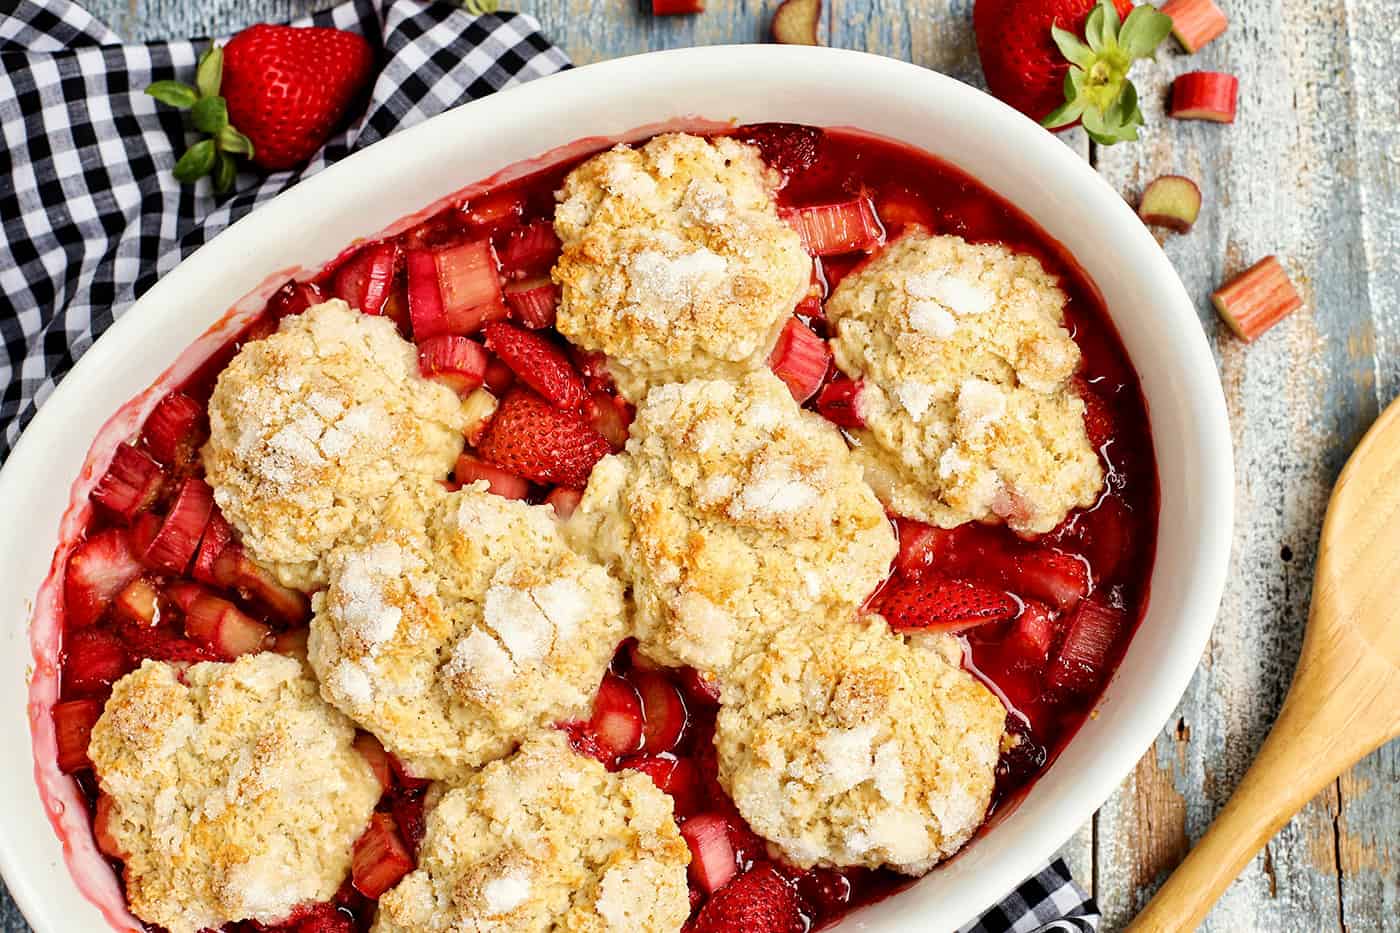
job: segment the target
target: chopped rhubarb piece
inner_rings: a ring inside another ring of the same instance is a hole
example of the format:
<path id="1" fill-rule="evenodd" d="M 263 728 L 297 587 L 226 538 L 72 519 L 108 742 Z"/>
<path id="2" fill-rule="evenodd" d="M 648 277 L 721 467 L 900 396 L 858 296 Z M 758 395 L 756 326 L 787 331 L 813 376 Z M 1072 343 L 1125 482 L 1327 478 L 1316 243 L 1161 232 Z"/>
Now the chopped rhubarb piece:
<path id="1" fill-rule="evenodd" d="M 859 412 L 858 400 L 862 387 L 862 382 L 839 375 L 823 387 L 817 398 L 815 405 L 818 412 L 838 426 L 850 428 L 861 428 L 866 425 Z"/>
<path id="2" fill-rule="evenodd" d="M 504 289 L 504 299 L 509 309 L 511 318 L 524 327 L 536 330 L 553 326 L 556 318 L 559 295 L 559 288 L 546 277 L 542 276 L 521 281 L 508 286 Z"/>
<path id="3" fill-rule="evenodd" d="M 1202 200 L 1201 191 L 1194 181 L 1181 175 L 1165 175 L 1151 182 L 1144 191 L 1139 207 L 1139 215 L 1146 224 L 1157 226 L 1162 226 L 1180 233 L 1188 232 L 1199 216 Z"/>
<path id="4" fill-rule="evenodd" d="M 490 240 L 478 240 L 439 250 L 434 255 L 443 310 L 451 319 L 477 308 L 492 305 L 501 306 L 502 296 L 498 262 Z M 454 330 L 453 333 L 468 333 L 468 330 Z"/>
<path id="5" fill-rule="evenodd" d="M 885 234 L 870 198 L 862 196 L 845 202 L 780 210 L 783 219 L 800 234 L 804 247 L 810 254 L 818 256 L 856 252 L 870 252 L 883 243 Z"/>
<path id="6" fill-rule="evenodd" d="M 566 352 L 545 336 L 504 322 L 493 322 L 485 326 L 485 337 L 488 348 L 527 385 L 556 407 L 567 409 L 577 408 L 585 399 L 587 392 L 582 378 L 572 365 Z"/>
<path id="7" fill-rule="evenodd" d="M 269 649 L 276 653 L 304 661 L 308 658 L 309 630 L 306 626 L 278 632 L 273 638 Z"/>
<path id="8" fill-rule="evenodd" d="M 694 816 L 684 822 L 679 831 L 691 850 L 690 877 L 705 894 L 711 895 L 726 885 L 738 872 L 738 863 L 731 838 L 729 821 L 719 813 L 706 813 Z"/>
<path id="9" fill-rule="evenodd" d="M 620 451 L 626 444 L 629 434 L 629 429 L 635 415 L 635 408 L 623 398 L 606 392 L 594 392 L 586 404 L 585 409 L 590 424 L 607 439 L 613 450 Z"/>
<path id="10" fill-rule="evenodd" d="M 560 252 L 561 244 L 554 231 L 552 221 L 539 220 L 509 234 L 500 252 L 501 271 L 513 278 L 522 278 L 529 274 L 547 270 L 553 266 Z"/>
<path id="11" fill-rule="evenodd" d="M 1088 694 L 1100 685 L 1106 672 L 1108 655 L 1124 626 L 1126 618 L 1122 611 L 1103 604 L 1096 599 L 1087 599 L 1081 602 L 1069 621 L 1064 638 L 1055 657 L 1051 662 L 1045 678 L 1046 686 L 1057 693 Z"/>
<path id="12" fill-rule="evenodd" d="M 885 590 L 878 602 L 879 611 L 895 630 L 922 629 L 955 632 L 1015 617 L 1019 607 L 1016 600 L 1002 589 L 930 573 L 918 581 L 899 583 Z"/>
<path id="13" fill-rule="evenodd" d="M 398 245 L 392 242 L 380 242 L 363 247 L 357 254 L 344 262 L 335 273 L 333 289 L 335 295 L 363 313 L 377 316 L 383 313 L 393 288 L 400 252 Z"/>
<path id="14" fill-rule="evenodd" d="M 634 673 L 630 678 L 641 700 L 643 721 L 643 752 L 653 755 L 673 751 L 684 735 L 689 718 L 686 707 L 680 693 L 668 677 L 660 673 L 643 671 Z"/>
<path id="15" fill-rule="evenodd" d="M 1172 33 L 1184 50 L 1193 54 L 1226 31 L 1228 20 L 1219 7 L 1211 0 L 1168 0 L 1162 6 L 1160 11 L 1172 19 Z"/>
<path id="16" fill-rule="evenodd" d="M 149 625 L 155 622 L 158 610 L 157 591 L 150 581 L 139 576 L 126 585 L 114 600 L 114 610 L 124 618 Z"/>
<path id="17" fill-rule="evenodd" d="M 211 648 L 227 661 L 240 656 L 261 651 L 270 641 L 271 629 L 245 614 L 229 601 L 210 594 L 201 594 L 191 604 L 185 619 L 185 632 L 192 639 Z"/>
<path id="18" fill-rule="evenodd" d="M 606 674 L 594 702 L 593 712 L 589 725 L 590 730 L 602 750 L 608 755 L 614 758 L 635 753 L 640 749 L 643 736 L 643 723 L 641 702 L 635 689 L 630 683 L 612 674 Z"/>
<path id="19" fill-rule="evenodd" d="M 455 335 L 445 335 L 426 339 L 419 343 L 418 356 L 420 373 L 425 377 L 442 383 L 453 389 L 460 396 L 465 396 L 480 386 L 483 382 L 488 361 L 487 355 L 480 345 L 467 337 Z"/>
<path id="20" fill-rule="evenodd" d="M 434 337 L 451 334 L 451 326 L 443 306 L 437 275 L 437 268 L 433 253 L 426 250 L 410 250 L 404 255 L 407 277 L 407 298 L 413 338 L 420 343 Z"/>
<path id="21" fill-rule="evenodd" d="M 1039 547 L 1016 557 L 1014 570 L 1004 578 L 1005 584 L 1023 596 L 1041 600 L 1061 609 L 1070 609 L 1089 593 L 1090 584 L 1088 563 L 1080 556 L 1048 547 Z"/>
<path id="22" fill-rule="evenodd" d="M 191 567 L 191 574 L 195 580 L 203 583 L 227 586 L 232 584 L 231 579 L 221 580 L 215 576 L 215 563 L 232 541 L 233 529 L 215 505 L 212 511 Z"/>
<path id="23" fill-rule="evenodd" d="M 773 16 L 770 30 L 773 41 L 783 44 L 819 45 L 818 28 L 821 16 L 821 0 L 783 0 Z"/>
<path id="24" fill-rule="evenodd" d="M 567 488 L 561 486 L 552 490 L 545 500 L 546 504 L 551 505 L 558 518 L 566 520 L 572 516 L 582 498 L 582 491 Z"/>
<path id="25" fill-rule="evenodd" d="M 127 534 L 119 529 L 108 529 L 90 537 L 78 545 L 70 556 L 64 579 L 64 618 L 66 627 L 70 630 L 91 625 L 103 614 L 112 601 L 143 569 L 130 547 Z"/>
<path id="26" fill-rule="evenodd" d="M 467 454 L 461 454 L 454 468 L 454 477 L 459 486 L 466 486 L 478 480 L 486 480 L 490 492 L 508 499 L 525 499 L 529 491 L 529 483 L 526 479 Z"/>
<path id="27" fill-rule="evenodd" d="M 392 769 L 389 760 L 389 756 L 377 738 L 370 734 L 361 732 L 357 735 L 353 743 L 355 748 L 369 764 L 380 784 L 382 792 L 387 793 L 392 789 L 393 785 Z"/>
<path id="28" fill-rule="evenodd" d="M 207 437 L 204 408 L 193 399 L 179 392 L 172 392 L 158 403 L 143 426 L 142 440 L 155 459 L 168 466 L 178 468 L 192 462 L 199 447 Z"/>
<path id="29" fill-rule="evenodd" d="M 1275 256 L 1268 256 L 1229 281 L 1212 295 L 1212 302 L 1223 319 L 1241 339 L 1251 342 L 1288 315 L 1302 306 L 1302 300 L 1281 264 Z"/>
<path id="30" fill-rule="evenodd" d="M 80 699 L 58 703 L 53 706 L 52 713 L 57 749 L 57 763 L 63 773 L 72 773 L 91 766 L 87 751 L 92 729 L 103 711 L 103 703 L 95 699 Z"/>
<path id="31" fill-rule="evenodd" d="M 387 813 L 374 813 L 368 827 L 354 845 L 352 857 L 352 878 L 355 889 L 368 898 L 375 899 L 396 885 L 414 866 L 413 860 L 399 833 L 393 817 Z"/>
<path id="32" fill-rule="evenodd" d="M 169 512 L 143 557 L 148 564 L 176 575 L 184 574 L 195 554 L 205 528 L 209 521 L 213 506 L 212 490 L 202 479 L 190 478 L 183 483 Z"/>
<path id="33" fill-rule="evenodd" d="M 657 788 L 672 797 L 674 814 L 679 819 L 687 819 L 696 813 L 701 801 L 698 770 L 690 758 L 677 758 L 670 754 L 657 756 L 640 755 L 624 760 L 622 766 L 648 775 Z"/>
<path id="34" fill-rule="evenodd" d="M 1169 117 L 1186 120 L 1201 120 L 1224 123 L 1233 123 L 1236 116 L 1238 85 L 1238 78 L 1228 74 L 1202 71 L 1183 74 L 1176 79 L 1172 85 Z"/>
<path id="35" fill-rule="evenodd" d="M 110 795 L 99 792 L 96 800 L 93 821 L 94 838 L 99 851 L 110 858 L 125 860 L 126 854 L 117 842 L 112 822 L 115 818 L 115 801 Z"/>
<path id="36" fill-rule="evenodd" d="M 107 471 L 90 494 L 92 499 L 124 523 L 129 523 L 137 513 L 150 507 L 160 493 L 166 475 L 158 462 L 136 446 L 123 444 L 117 448 Z"/>
<path id="37" fill-rule="evenodd" d="M 954 532 L 910 519 L 896 517 L 895 522 L 899 547 L 894 563 L 895 571 L 902 576 L 913 579 L 919 578 L 926 572 L 940 565 L 954 546 Z"/>
<path id="38" fill-rule="evenodd" d="M 65 637 L 62 675 L 64 692 L 90 693 L 103 691 L 133 668 L 132 660 L 122 642 L 111 632 L 100 629 L 84 629 Z"/>
<path id="39" fill-rule="evenodd" d="M 1007 657 L 1007 667 L 1014 671 L 1027 671 L 1038 672 L 1044 669 L 1055 638 L 1058 633 L 1058 627 L 1048 608 L 1036 601 L 1027 601 L 1010 632 L 1003 641 L 1002 648 Z"/>
<path id="40" fill-rule="evenodd" d="M 577 412 L 560 410 L 527 390 L 514 389 L 506 397 L 477 445 L 477 452 L 481 459 L 536 482 L 578 488 L 584 488 L 595 463 L 610 452 L 609 441 Z"/>
<path id="41" fill-rule="evenodd" d="M 163 590 L 163 595 L 183 613 L 188 614 L 192 605 L 200 596 L 209 594 L 209 590 L 197 584 L 179 580 L 166 584 Z"/>
<path id="42" fill-rule="evenodd" d="M 803 404 L 814 395 L 825 377 L 831 358 L 831 352 L 825 341 L 798 319 L 792 318 L 784 327 L 769 358 L 769 367 L 787 386 L 797 402 Z"/>
<path id="43" fill-rule="evenodd" d="M 484 388 L 477 388 L 463 400 L 462 409 L 465 424 L 464 434 L 468 443 L 475 446 L 496 411 L 499 404 L 496 396 Z"/>
<path id="44" fill-rule="evenodd" d="M 705 9 L 705 0 L 652 0 L 652 9 L 653 15 L 682 15 L 703 13 Z"/>
<path id="45" fill-rule="evenodd" d="M 236 588 L 243 597 L 264 607 L 274 616 L 287 624 L 298 625 L 305 623 L 310 615 L 309 602 L 304 594 L 281 584 L 271 572 L 255 563 L 240 545 L 227 546 L 214 562 L 213 577 L 221 586 Z"/>

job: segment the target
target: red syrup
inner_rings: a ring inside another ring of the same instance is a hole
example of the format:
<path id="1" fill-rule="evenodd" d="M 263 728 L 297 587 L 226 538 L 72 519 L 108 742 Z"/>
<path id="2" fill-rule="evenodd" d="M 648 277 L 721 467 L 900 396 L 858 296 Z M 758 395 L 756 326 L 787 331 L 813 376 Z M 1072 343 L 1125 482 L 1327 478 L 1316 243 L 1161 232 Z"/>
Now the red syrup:
<path id="1" fill-rule="evenodd" d="M 1067 293 L 1066 323 L 1082 352 L 1081 387 L 1090 408 L 1088 427 L 1106 465 L 1106 487 L 1099 501 L 1033 542 L 1020 539 L 1002 527 L 971 525 L 943 531 L 893 516 L 902 546 L 888 586 L 939 575 L 996 585 L 1017 597 L 1022 615 L 965 632 L 966 665 L 1008 703 L 1008 730 L 1021 739 L 999 762 L 991 813 L 1014 804 L 1049 766 L 1090 714 L 1146 610 L 1158 519 L 1157 479 L 1147 415 L 1138 380 L 1095 288 L 1070 256 L 1025 216 L 962 171 L 910 147 L 850 131 L 770 125 L 733 131 L 759 144 L 767 160 L 790 177 L 778 200 L 784 209 L 868 199 L 889 238 L 911 225 L 1034 254 Z M 678 821 L 702 818 L 726 834 L 735 878 L 749 871 L 776 871 L 795 888 L 807 928 L 826 927 L 858 907 L 888 896 L 912 882 L 890 871 L 796 869 L 778 862 L 745 823 L 717 781 L 714 748 L 715 688 L 693 671 L 659 668 L 638 654 L 630 641 L 619 647 L 591 722 L 562 724 L 575 748 L 610 767 L 640 769 L 674 797 Z M 521 307 L 509 300 L 512 287 L 539 288 L 554 258 L 546 229 L 560 182 L 582 156 L 451 206 L 399 235 L 345 252 L 308 282 L 288 282 L 244 329 L 179 387 L 202 411 L 221 371 L 244 343 L 272 333 L 281 318 L 331 296 L 372 303 L 413 339 L 406 255 L 416 250 L 432 254 L 488 240 L 499 265 L 501 301 L 461 310 L 478 320 L 509 319 Z M 159 568 L 144 566 L 136 592 L 118 596 L 93 620 L 65 612 L 62 705 L 71 719 L 59 728 L 59 753 L 94 812 L 99 798 L 95 780 L 74 740 L 63 741 L 107 699 L 111 682 L 149 656 L 176 661 L 218 660 L 218 648 L 191 638 L 182 630 L 181 584 L 192 582 Z M 271 649 L 294 651 L 308 620 L 265 582 L 225 567 L 218 579 L 198 581 L 255 625 L 265 627 Z M 98 506 L 83 536 L 88 543 L 111 531 L 140 545 L 170 509 L 183 482 L 204 473 L 197 456 L 169 454 L 170 438 L 144 436 L 137 447 L 162 454 L 160 488 L 129 522 Z M 578 412 L 617 446 L 632 412 L 616 395 L 598 358 L 574 350 L 537 316 L 526 323 L 569 354 L 590 395 Z M 375 904 L 347 883 L 332 903 L 308 906 L 276 928 L 245 921 L 225 928 L 242 933 L 347 933 L 369 929 Z M 424 785 L 394 767 L 379 806 L 412 854 L 421 840 Z M 820 259 L 816 284 L 823 296 L 866 257 L 858 253 Z M 531 482 L 524 493 L 529 500 L 571 509 L 577 498 L 564 488 Z M 798 308 L 802 320 L 825 337 L 819 299 Z M 198 419 L 186 429 L 185 450 L 196 450 L 208 427 Z M 486 371 L 488 384 L 514 378 L 500 365 Z M 695 917 L 706 898 L 692 880 Z M 132 618 L 153 609 L 153 623 Z M 620 713 L 605 726 L 600 715 Z"/>

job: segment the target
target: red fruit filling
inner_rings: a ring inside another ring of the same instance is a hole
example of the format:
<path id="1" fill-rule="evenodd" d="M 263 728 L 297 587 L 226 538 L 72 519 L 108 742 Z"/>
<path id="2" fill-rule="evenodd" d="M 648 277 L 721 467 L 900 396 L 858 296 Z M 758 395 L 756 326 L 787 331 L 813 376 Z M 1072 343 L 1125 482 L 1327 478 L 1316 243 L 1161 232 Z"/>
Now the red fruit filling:
<path id="1" fill-rule="evenodd" d="M 374 899 L 398 883 L 400 879 L 414 868 L 413 858 L 403 840 L 392 815 L 378 812 L 373 815 L 369 826 L 354 846 L 352 857 L 352 876 L 355 889 L 366 897 Z"/>

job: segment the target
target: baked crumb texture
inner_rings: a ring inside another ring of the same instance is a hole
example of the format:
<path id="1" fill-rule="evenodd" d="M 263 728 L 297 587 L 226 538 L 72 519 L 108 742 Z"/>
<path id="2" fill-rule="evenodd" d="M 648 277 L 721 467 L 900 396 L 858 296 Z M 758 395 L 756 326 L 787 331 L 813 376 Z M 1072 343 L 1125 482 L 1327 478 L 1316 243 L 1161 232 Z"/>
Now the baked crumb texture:
<path id="1" fill-rule="evenodd" d="M 1006 713 L 1000 701 L 960 666 L 960 646 L 948 636 L 909 641 L 892 632 L 879 616 L 808 629 L 794 628 L 778 633 L 769 649 L 746 660 L 726 686 L 715 735 L 720 781 L 752 828 L 780 849 L 785 859 L 801 868 L 814 865 L 886 867 L 918 875 L 957 851 L 983 822 L 991 798 Z"/>
<path id="2" fill-rule="evenodd" d="M 594 694 L 625 631 L 622 586 L 602 568 L 569 549 L 550 508 L 495 496 L 481 482 L 453 493 L 440 493 L 423 515 L 409 508 L 385 511 L 401 518 L 383 521 L 365 542 L 335 549 L 328 558 L 329 586 L 314 597 L 308 656 L 326 699 L 372 733 L 417 776 L 459 782 L 471 768 L 509 753 L 530 733 L 560 721 L 587 717 Z"/>
<path id="3" fill-rule="evenodd" d="M 324 559 L 333 546 L 348 541 L 373 522 L 391 492 L 426 489 L 448 475 L 463 445 L 464 414 L 454 391 L 420 377 L 415 348 L 399 336 L 391 320 L 353 311 L 344 301 L 331 300 L 283 320 L 276 333 L 245 345 L 220 375 L 209 405 L 211 436 L 203 451 L 203 461 L 220 510 L 237 528 L 254 559 L 275 571 L 284 584 L 306 590 L 325 582 Z"/>
<path id="4" fill-rule="evenodd" d="M 764 165 L 756 148 L 732 139 L 675 134 L 658 136 L 639 148 L 620 146 L 586 161 L 568 175 L 559 193 L 554 225 L 564 249 L 553 274 L 562 291 L 556 326 L 573 344 L 606 354 L 618 388 L 630 401 L 638 401 L 648 385 L 721 375 L 733 376 L 764 366 L 778 334 L 809 285 L 812 266 L 798 235 L 778 217 L 773 195 L 782 177 Z"/>
<path id="5" fill-rule="evenodd" d="M 606 458 L 596 467 L 568 530 L 579 547 L 593 547 L 632 587 L 635 632 L 645 654 L 669 665 L 689 665 L 724 678 L 736 663 L 784 629 L 834 615 L 847 620 L 884 577 L 898 546 L 891 526 L 836 429 L 819 416 L 800 409 L 783 383 L 765 369 L 734 380 L 698 380 L 652 388 L 639 408 L 625 453 Z"/>
<path id="6" fill-rule="evenodd" d="M 836 329 L 833 347 L 837 365 L 850 377 L 864 380 L 857 407 L 868 428 L 852 432 L 869 482 L 893 512 L 949 528 L 970 520 L 1003 521 L 1020 534 L 1044 534 L 1059 524 L 1073 508 L 1092 506 L 1103 486 L 1103 470 L 1084 428 L 1084 405 L 1071 382 L 1081 353 L 1063 324 L 1064 294 L 1036 258 L 995 245 L 973 244 L 954 236 L 933 236 L 915 227 L 841 282 L 825 307 Z"/>
<path id="7" fill-rule="evenodd" d="M 285 919 L 296 906 L 332 899 L 349 871 L 352 846 L 366 826 L 381 793 L 372 769 L 352 746 L 354 725 L 319 699 L 316 686 L 296 660 L 266 652 L 226 663 L 201 663 L 188 668 L 180 679 L 172 665 L 149 660 L 115 684 L 113 693 L 93 731 L 89 751 L 101 789 L 113 806 L 107 828 L 125 857 L 126 894 L 133 914 L 174 933 L 190 933 L 245 919 L 271 924 Z"/>
<path id="8" fill-rule="evenodd" d="M 485 766 L 462 787 L 446 792 L 429 814 L 417 869 L 382 897 L 373 930 L 377 933 L 458 933 L 462 931 L 626 931 L 630 933 L 669 933 L 682 927 L 690 912 L 686 875 L 689 852 L 673 821 L 671 800 L 639 772 L 608 773 L 598 762 L 573 754 L 562 735 L 552 732 L 528 743 L 510 757 Z"/>

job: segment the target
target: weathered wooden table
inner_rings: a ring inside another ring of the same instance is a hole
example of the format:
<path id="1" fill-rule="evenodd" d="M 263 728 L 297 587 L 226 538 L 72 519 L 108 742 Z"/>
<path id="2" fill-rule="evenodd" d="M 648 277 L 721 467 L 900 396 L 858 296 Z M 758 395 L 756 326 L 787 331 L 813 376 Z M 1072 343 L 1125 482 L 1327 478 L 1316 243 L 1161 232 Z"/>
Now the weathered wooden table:
<path id="1" fill-rule="evenodd" d="M 1141 143 L 1096 148 L 1077 132 L 1064 137 L 1130 199 L 1153 177 L 1172 170 L 1199 179 L 1206 199 L 1202 219 L 1192 232 L 1163 243 L 1198 305 L 1201 322 L 1216 351 L 1232 418 L 1238 469 L 1236 531 L 1230 579 L 1214 636 L 1175 718 L 1128 780 L 1064 852 L 1079 878 L 1097 897 L 1113 930 L 1130 919 L 1227 798 L 1262 740 L 1286 690 L 1305 622 L 1315 545 L 1329 489 L 1347 454 L 1386 401 L 1400 393 L 1400 44 L 1394 36 L 1394 0 L 1219 0 L 1233 21 L 1229 33 L 1190 59 L 1171 44 L 1138 77 L 1148 128 Z M 1400 744 L 1393 743 L 1367 759 L 1303 810 L 1255 860 L 1221 902 L 1204 928 L 1222 933 L 1249 931 L 1400 931 Z M 642 0 L 520 0 L 577 64 L 656 48 L 763 40 L 775 0 L 710 0 L 708 13 L 694 17 L 653 19 Z M 828 0 L 823 41 L 902 58 L 976 84 L 981 82 L 970 25 L 972 0 Z M 286 19 L 332 0 L 85 0 L 92 11 L 129 39 L 227 33 L 254 21 Z M 1248 348 L 1216 321 L 1207 295 L 1224 276 L 1269 253 L 1279 253 L 1304 292 L 1308 307 Z M 1168 121 L 1161 111 L 1171 77 L 1195 69 L 1228 70 L 1241 78 L 1240 117 L 1232 127 Z M 6 896 L 0 908 L 5 931 L 28 929 Z"/>

